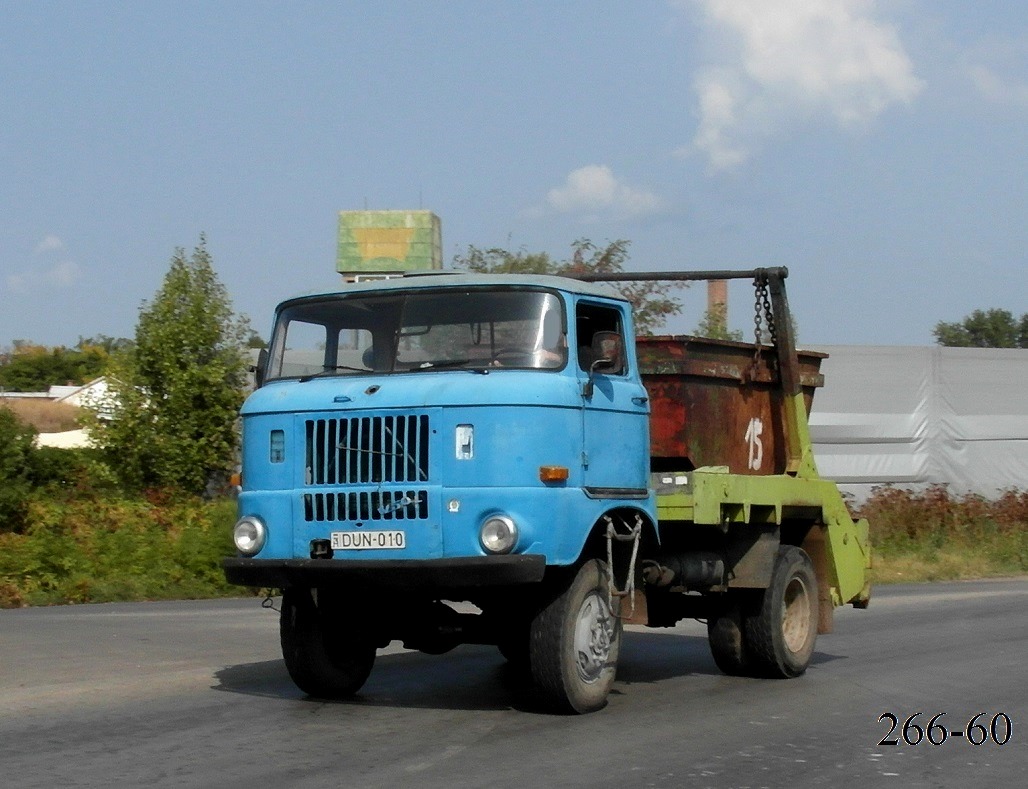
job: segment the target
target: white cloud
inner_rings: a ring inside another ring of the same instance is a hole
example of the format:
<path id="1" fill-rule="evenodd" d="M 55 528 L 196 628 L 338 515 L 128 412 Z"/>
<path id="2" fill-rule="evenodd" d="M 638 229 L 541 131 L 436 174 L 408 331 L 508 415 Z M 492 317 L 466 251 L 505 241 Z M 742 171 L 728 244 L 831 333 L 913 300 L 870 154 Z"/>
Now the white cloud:
<path id="1" fill-rule="evenodd" d="M 59 238 L 53 235 L 48 235 L 41 241 L 37 245 L 33 253 L 38 256 L 50 253 L 64 252 L 66 248 L 64 242 Z"/>
<path id="2" fill-rule="evenodd" d="M 968 73 L 976 89 L 987 101 L 1005 106 L 1028 108 L 1028 84 L 1003 77 L 993 69 L 979 64 L 968 67 Z"/>
<path id="3" fill-rule="evenodd" d="M 610 167 L 603 165 L 587 165 L 569 173 L 563 185 L 552 189 L 547 194 L 546 203 L 551 209 L 561 213 L 577 213 L 595 216 L 600 213 L 635 216 L 654 212 L 660 208 L 661 201 L 655 194 L 629 186 L 615 177 Z"/>
<path id="4" fill-rule="evenodd" d="M 715 169 L 730 169 L 742 163 L 748 156 L 747 150 L 731 138 L 731 132 L 739 123 L 739 88 L 733 74 L 723 71 L 710 70 L 697 78 L 695 86 L 698 96 L 701 121 L 693 144 L 708 155 L 711 166 Z M 683 149 L 680 153 L 687 154 L 689 150 Z"/>
<path id="5" fill-rule="evenodd" d="M 52 284 L 58 287 L 69 287 L 78 281 L 81 275 L 81 270 L 78 264 L 72 261 L 61 261 L 56 264 L 45 273 L 45 279 Z"/>
<path id="6" fill-rule="evenodd" d="M 675 5 L 700 7 L 704 20 L 702 29 L 714 51 L 725 53 L 726 61 L 703 69 L 693 82 L 699 103 L 700 122 L 690 150 L 703 152 L 714 169 L 727 169 L 743 163 L 756 145 L 799 117 L 830 117 L 841 127 L 859 127 L 871 121 L 891 105 L 911 102 L 923 87 L 894 27 L 875 19 L 873 0 L 689 0 Z"/>
<path id="7" fill-rule="evenodd" d="M 5 279 L 6 289 L 18 293 L 42 292 L 56 288 L 69 288 L 81 279 L 82 270 L 79 264 L 69 258 L 66 246 L 61 239 L 53 235 L 48 235 L 34 247 L 32 259 L 25 270 L 9 274 Z"/>

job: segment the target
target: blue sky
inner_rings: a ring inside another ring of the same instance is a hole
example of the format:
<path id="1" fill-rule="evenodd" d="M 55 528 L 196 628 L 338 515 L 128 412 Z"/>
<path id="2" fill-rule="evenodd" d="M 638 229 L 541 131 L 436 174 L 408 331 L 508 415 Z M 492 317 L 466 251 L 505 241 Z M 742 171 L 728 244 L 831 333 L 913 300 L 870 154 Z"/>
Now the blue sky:
<path id="1" fill-rule="evenodd" d="M 785 266 L 801 344 L 930 344 L 932 326 L 990 306 L 1028 312 L 1028 6 L 1018 0 L 729 0 L 358 2 L 3 2 L 0 21 L 0 347 L 22 338 L 45 344 L 74 344 L 80 335 L 132 336 L 140 304 L 158 289 L 175 247 L 193 248 L 202 231 L 236 308 L 266 333 L 274 303 L 288 295 L 332 286 L 338 210 L 428 208 L 441 215 L 446 259 L 474 244 L 566 254 L 573 239 L 631 240 L 631 270 Z M 730 324 L 750 331 L 752 296 L 741 283 L 731 290 Z M 687 313 L 668 329 L 687 333 L 702 317 L 702 287 L 686 294 Z"/>

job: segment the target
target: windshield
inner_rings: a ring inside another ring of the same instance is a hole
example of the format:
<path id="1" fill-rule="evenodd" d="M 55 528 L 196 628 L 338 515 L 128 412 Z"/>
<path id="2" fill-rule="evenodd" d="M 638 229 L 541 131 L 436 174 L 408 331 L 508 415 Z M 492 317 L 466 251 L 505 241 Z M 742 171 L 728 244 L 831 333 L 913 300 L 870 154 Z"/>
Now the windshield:
<path id="1" fill-rule="evenodd" d="M 494 368 L 559 369 L 567 362 L 566 322 L 560 299 L 554 293 L 538 290 L 489 291 L 466 289 L 333 296 L 294 304 L 281 311 L 273 336 L 266 378 L 304 378 L 316 376 L 408 372 L 448 368 L 485 370 Z"/>

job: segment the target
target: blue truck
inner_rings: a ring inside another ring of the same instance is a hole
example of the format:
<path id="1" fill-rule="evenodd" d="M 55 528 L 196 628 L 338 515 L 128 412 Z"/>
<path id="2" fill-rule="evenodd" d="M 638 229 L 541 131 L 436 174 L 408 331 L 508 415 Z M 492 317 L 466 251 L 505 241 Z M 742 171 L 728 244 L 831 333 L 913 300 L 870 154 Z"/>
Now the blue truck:
<path id="1" fill-rule="evenodd" d="M 686 617 L 706 619 L 713 658 L 729 674 L 794 678 L 807 670 L 818 633 L 830 632 L 836 605 L 867 606 L 870 559 L 867 522 L 851 518 L 835 485 L 818 477 L 805 427 L 811 389 L 819 374 L 802 366 L 792 340 L 782 268 L 750 271 L 620 275 L 622 279 L 696 279 L 752 277 L 774 331 L 773 344 L 714 343 L 685 338 L 634 339 L 632 306 L 608 284 L 564 277 L 505 274 L 432 273 L 350 284 L 335 292 L 291 298 L 278 306 L 271 341 L 255 368 L 257 386 L 242 408 L 243 456 L 234 557 L 223 560 L 229 582 L 282 592 L 280 635 L 284 663 L 297 686 L 313 697 L 338 698 L 356 694 L 371 673 L 377 650 L 394 641 L 436 655 L 465 643 L 491 644 L 529 675 L 541 700 L 556 711 L 589 712 L 604 706 L 615 675 L 625 623 L 667 627 Z"/>

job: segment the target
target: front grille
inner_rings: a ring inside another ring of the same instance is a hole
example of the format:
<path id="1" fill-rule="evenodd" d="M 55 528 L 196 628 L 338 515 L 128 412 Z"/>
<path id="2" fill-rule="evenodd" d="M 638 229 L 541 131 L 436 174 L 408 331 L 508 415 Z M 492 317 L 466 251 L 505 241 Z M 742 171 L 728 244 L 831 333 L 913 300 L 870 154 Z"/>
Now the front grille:
<path id="1" fill-rule="evenodd" d="M 327 493 L 307 493 L 303 497 L 305 520 L 309 522 L 340 521 L 423 520 L 428 518 L 428 494 L 426 490 L 410 490 L 406 491 L 374 491 Z"/>
<path id="2" fill-rule="evenodd" d="M 377 416 L 306 420 L 306 485 L 324 485 L 427 482 L 429 470 L 429 420 L 427 415 L 403 415 L 399 416 Z"/>

